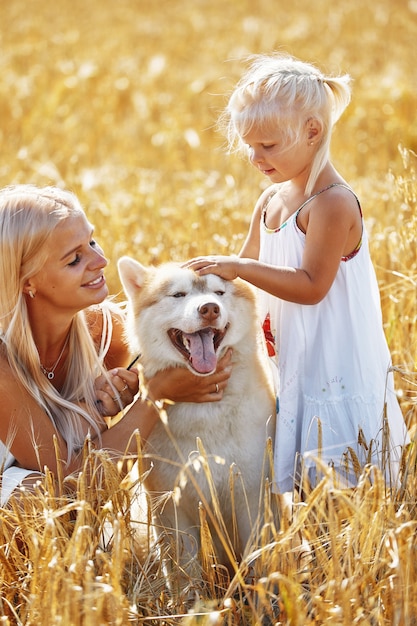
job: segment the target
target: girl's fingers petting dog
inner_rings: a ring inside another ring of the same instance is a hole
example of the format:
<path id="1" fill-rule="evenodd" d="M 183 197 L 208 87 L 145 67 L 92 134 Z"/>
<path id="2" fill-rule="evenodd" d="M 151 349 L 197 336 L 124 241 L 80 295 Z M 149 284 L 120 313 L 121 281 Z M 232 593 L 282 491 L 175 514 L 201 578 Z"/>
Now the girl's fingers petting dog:
<path id="1" fill-rule="evenodd" d="M 211 273 L 215 274 L 226 280 L 232 280 L 238 277 L 238 273 L 237 269 L 240 259 L 236 256 L 211 256 L 209 257 L 200 257 L 192 259 L 183 264 L 183 267 L 191 269 L 200 275 L 203 275 Z"/>

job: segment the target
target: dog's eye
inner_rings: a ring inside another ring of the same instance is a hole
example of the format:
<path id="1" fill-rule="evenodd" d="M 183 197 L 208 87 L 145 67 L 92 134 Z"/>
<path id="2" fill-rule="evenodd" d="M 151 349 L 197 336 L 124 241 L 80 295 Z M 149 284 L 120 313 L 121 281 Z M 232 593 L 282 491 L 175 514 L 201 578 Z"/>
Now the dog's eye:
<path id="1" fill-rule="evenodd" d="M 219 296 L 223 296 L 225 293 L 225 291 L 219 290 L 215 292 L 217 296 L 218 295 Z"/>
<path id="2" fill-rule="evenodd" d="M 184 292 L 178 292 L 174 293 L 172 297 L 177 298 L 181 298 L 186 296 L 186 293 Z"/>

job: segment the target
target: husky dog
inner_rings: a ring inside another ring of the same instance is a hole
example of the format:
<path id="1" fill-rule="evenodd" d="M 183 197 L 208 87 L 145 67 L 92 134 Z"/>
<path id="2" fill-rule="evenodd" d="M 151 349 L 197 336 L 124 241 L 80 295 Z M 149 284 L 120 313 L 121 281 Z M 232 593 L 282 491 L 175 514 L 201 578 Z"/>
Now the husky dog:
<path id="1" fill-rule="evenodd" d="M 144 453 L 151 461 L 151 468 L 145 480 L 145 486 L 151 497 L 160 503 L 162 494 L 171 494 L 154 513 L 156 535 L 176 534 L 176 543 L 182 546 L 181 554 L 175 556 L 190 575 L 194 573 L 200 546 L 201 506 L 205 511 L 218 563 L 228 566 L 241 558 L 259 519 L 260 504 L 263 500 L 265 472 L 270 470 L 265 454 L 267 438 L 274 432 L 275 402 L 269 366 L 262 342 L 253 289 L 241 280 L 226 281 L 215 275 L 198 276 L 195 272 L 172 263 L 154 267 L 145 267 L 134 259 L 123 257 L 118 262 L 119 275 L 128 300 L 128 337 L 132 350 L 140 353 L 145 378 L 152 377 L 157 371 L 174 366 L 188 368 L 196 374 L 203 376 L 215 371 L 218 360 L 230 346 L 233 350 L 232 372 L 221 401 L 206 403 L 178 403 L 168 406 L 168 426 L 159 421 L 145 445 Z M 214 514 L 218 523 L 212 524 Z"/>

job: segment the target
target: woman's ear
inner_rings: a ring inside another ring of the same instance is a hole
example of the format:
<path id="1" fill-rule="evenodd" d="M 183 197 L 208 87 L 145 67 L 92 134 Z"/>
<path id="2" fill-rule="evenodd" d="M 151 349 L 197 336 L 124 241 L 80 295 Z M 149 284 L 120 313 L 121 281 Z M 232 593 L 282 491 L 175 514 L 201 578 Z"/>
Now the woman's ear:
<path id="1" fill-rule="evenodd" d="M 23 288 L 23 293 L 30 296 L 32 298 L 36 297 L 35 296 L 36 290 L 30 279 L 26 281 Z"/>

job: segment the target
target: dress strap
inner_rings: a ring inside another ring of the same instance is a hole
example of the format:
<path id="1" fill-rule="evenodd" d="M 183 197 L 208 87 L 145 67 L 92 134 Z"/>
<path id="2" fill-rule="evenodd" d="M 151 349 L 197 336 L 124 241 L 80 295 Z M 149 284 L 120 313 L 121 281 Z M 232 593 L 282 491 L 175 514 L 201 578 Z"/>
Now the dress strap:
<path id="1" fill-rule="evenodd" d="M 276 194 L 278 190 L 279 189 L 275 188 L 270 191 L 270 192 L 266 197 L 263 202 L 261 211 L 262 221 L 264 221 L 264 220 L 266 213 L 267 208 L 271 200 Z"/>
<path id="2" fill-rule="evenodd" d="M 354 196 L 357 202 L 360 213 L 361 219 L 363 216 L 362 211 L 359 199 L 352 189 L 347 185 L 343 183 L 336 183 L 331 184 L 320 190 L 305 200 L 292 216 L 277 228 L 275 229 L 269 229 L 266 224 L 266 212 L 269 204 L 274 195 L 275 195 L 279 189 L 275 188 L 268 194 L 263 203 L 261 214 L 261 222 L 268 231 L 274 232 L 278 232 L 284 228 L 287 224 L 290 218 L 293 217 L 295 221 L 299 213 L 309 202 L 319 195 L 332 188 L 337 186 L 342 187 L 351 192 Z"/>
<path id="3" fill-rule="evenodd" d="M 296 217 L 301 210 L 301 209 L 312 200 L 319 195 L 330 189 L 338 186 L 342 187 L 351 192 L 354 196 L 357 202 L 359 209 L 361 217 L 363 217 L 360 202 L 357 196 L 351 188 L 347 185 L 343 183 L 336 183 L 331 184 L 320 190 L 305 200 L 295 213 Z M 268 200 L 269 202 L 269 197 Z"/>
<path id="4" fill-rule="evenodd" d="M 301 206 L 296 210 L 295 215 L 297 216 L 301 210 L 307 204 L 312 200 L 329 189 L 331 189 L 334 187 L 342 187 L 350 192 L 355 198 L 358 204 L 359 210 L 361 217 L 363 217 L 361 204 L 358 197 L 354 191 L 349 186 L 342 183 L 333 183 L 330 185 L 328 185 L 322 189 L 321 189 L 305 200 Z"/>
<path id="5" fill-rule="evenodd" d="M 98 356 L 103 361 L 110 347 L 112 337 L 113 323 L 110 310 L 107 306 L 103 305 L 99 308 L 102 314 L 102 331 L 100 341 L 100 346 Z"/>
<path id="6" fill-rule="evenodd" d="M 363 218 L 362 210 L 359 199 L 352 189 L 347 185 L 343 183 L 332 183 L 314 194 L 307 199 L 297 210 L 294 215 L 294 221 L 296 224 L 297 217 L 302 208 L 306 206 L 309 202 L 317 196 L 326 191 L 332 188 L 337 186 L 342 187 L 351 192 L 354 196 L 357 202 L 361 218 Z M 349 254 L 341 258 L 341 262 L 346 262 L 354 258 L 358 253 L 362 245 L 363 237 L 362 235 L 360 239 L 354 250 Z"/>

